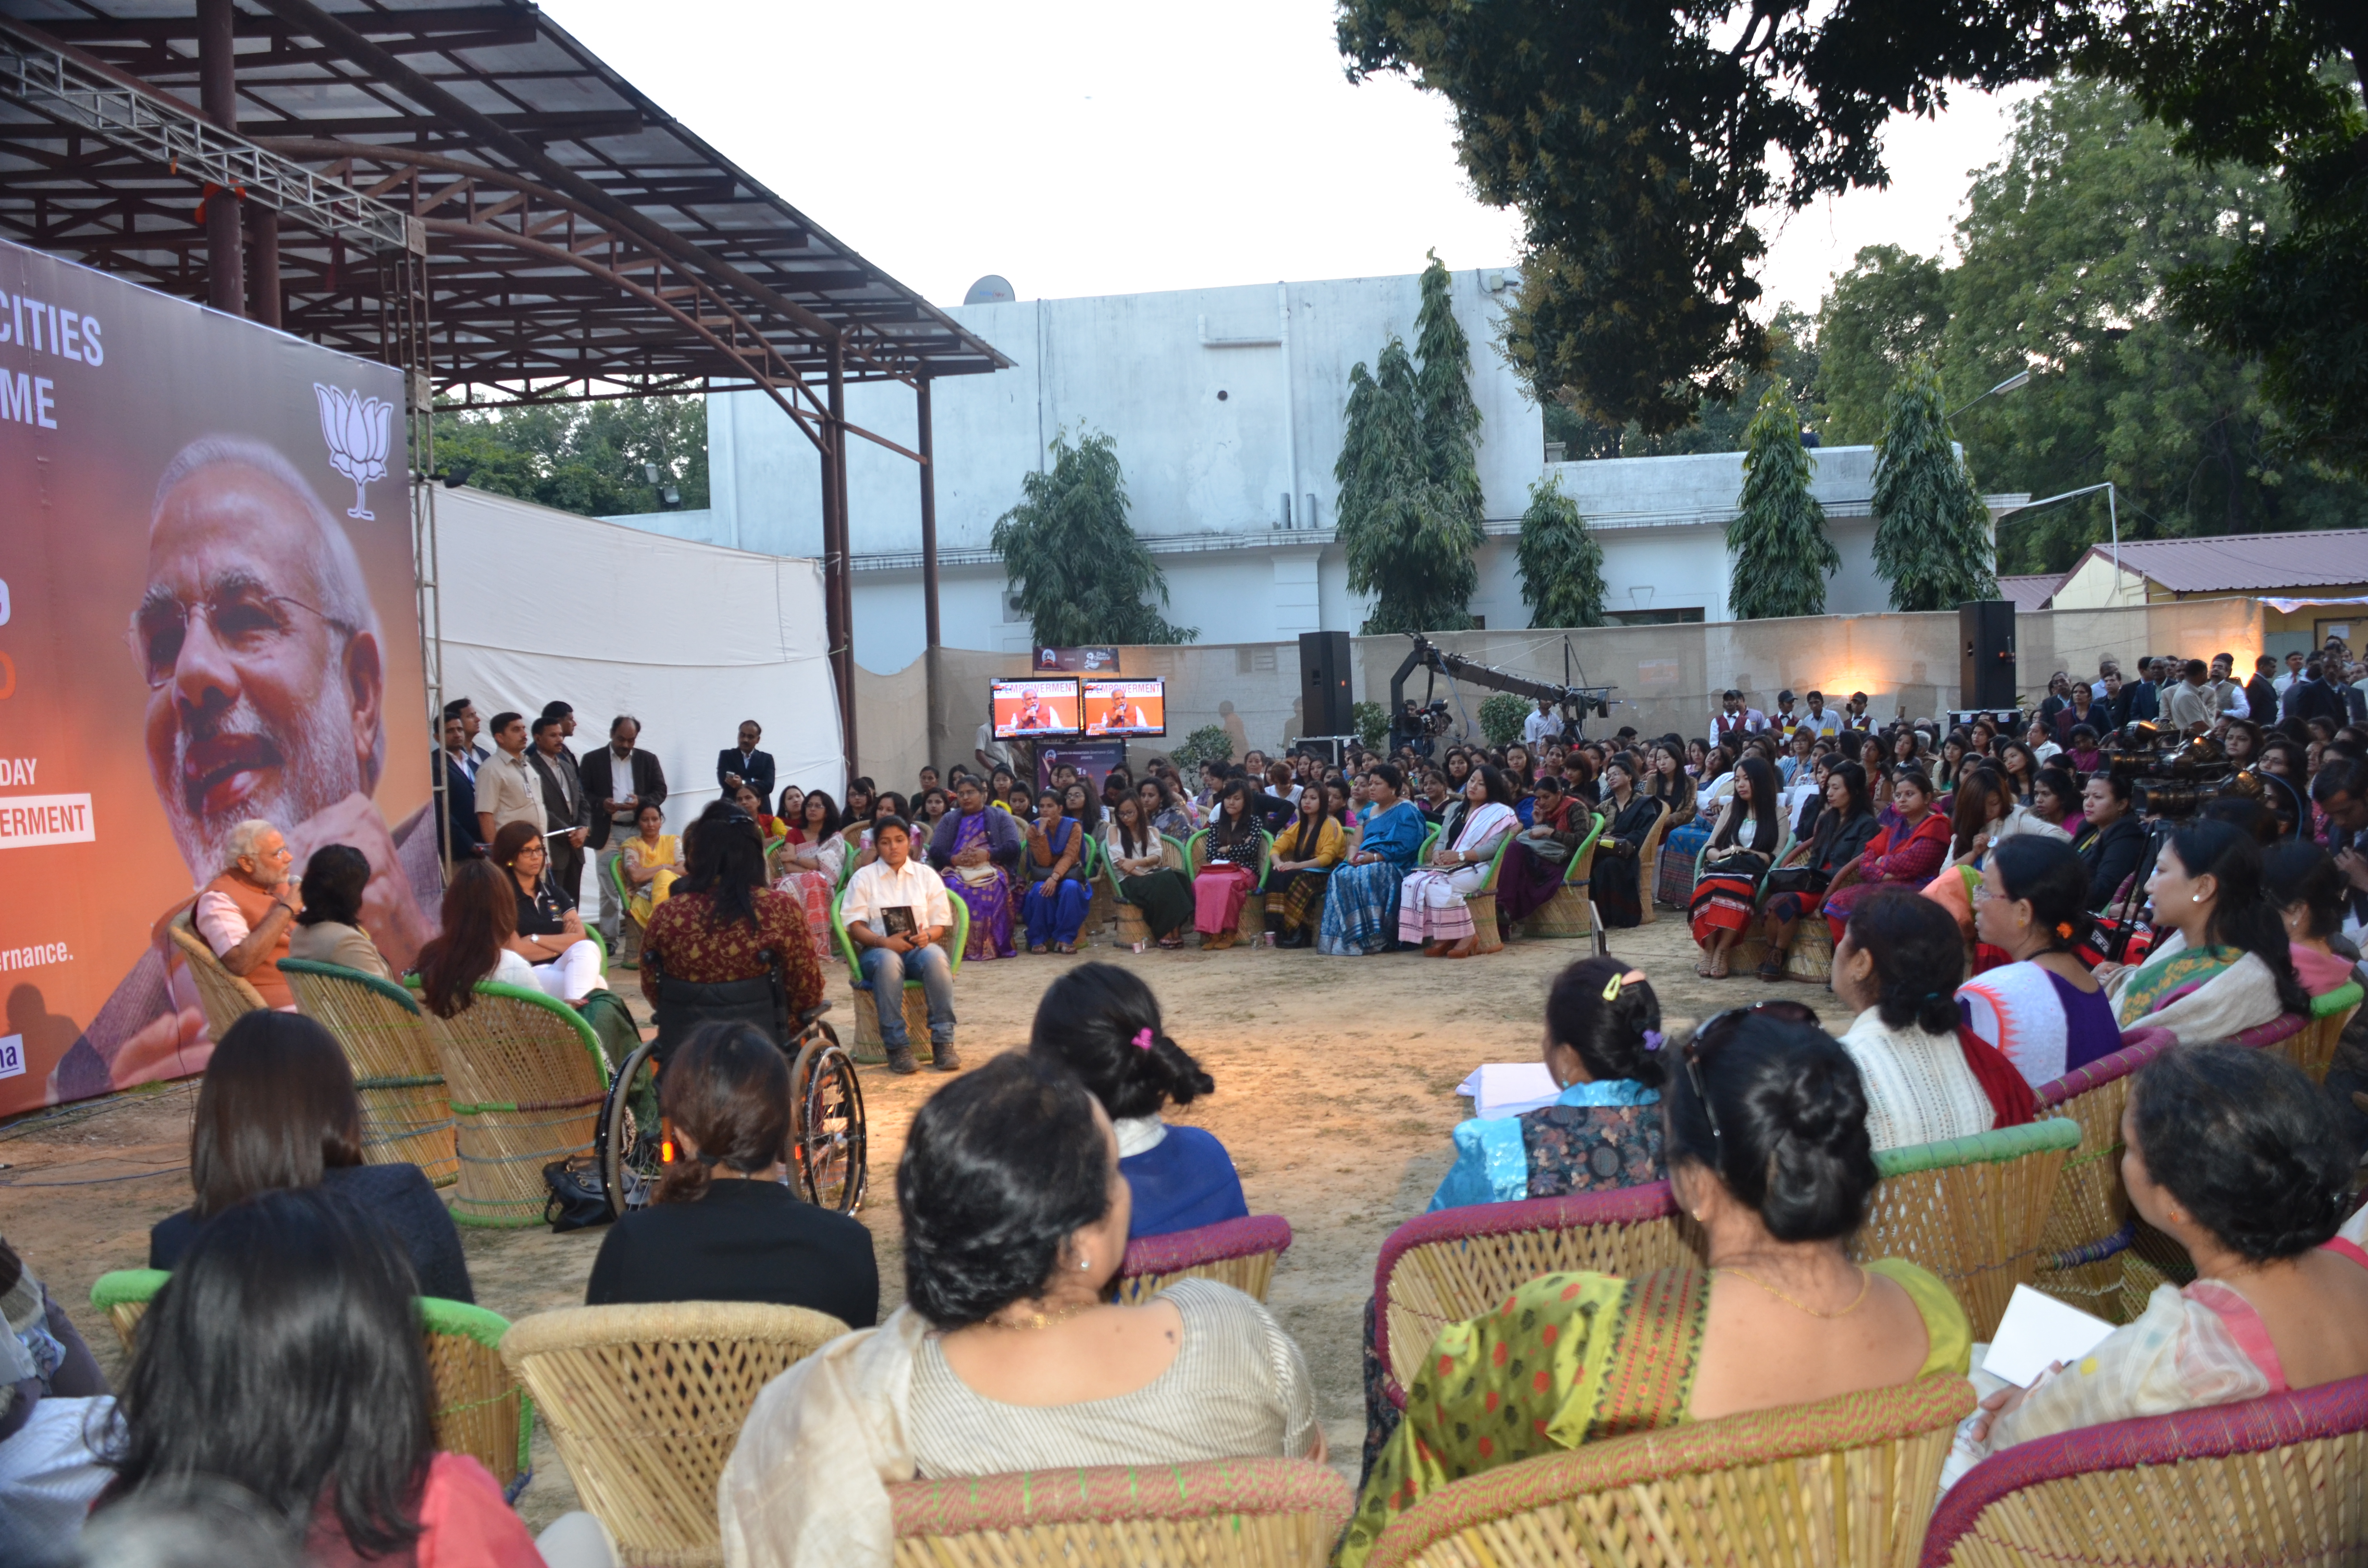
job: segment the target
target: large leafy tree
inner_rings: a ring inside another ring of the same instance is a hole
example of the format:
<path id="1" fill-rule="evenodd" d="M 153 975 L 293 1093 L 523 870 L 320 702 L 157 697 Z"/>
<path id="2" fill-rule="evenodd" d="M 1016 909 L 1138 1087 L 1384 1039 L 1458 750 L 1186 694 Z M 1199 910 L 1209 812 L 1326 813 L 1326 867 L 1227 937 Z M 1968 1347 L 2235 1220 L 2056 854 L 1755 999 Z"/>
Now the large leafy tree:
<path id="1" fill-rule="evenodd" d="M 1416 350 L 1419 362 L 1415 391 L 1428 478 L 1436 490 L 1438 502 L 1449 517 L 1468 527 L 1475 549 L 1482 539 L 1485 506 L 1474 445 L 1483 421 L 1469 387 L 1470 363 L 1468 339 L 1452 309 L 1451 275 L 1432 251 L 1421 278 Z"/>
<path id="2" fill-rule="evenodd" d="M 1343 446 L 1334 470 L 1339 491 L 1337 536 L 1343 548 L 1351 591 L 1377 596 L 1361 630 L 1365 634 L 1469 628 L 1468 600 L 1477 585 L 1478 523 L 1463 514 L 1431 479 L 1417 403 L 1417 374 L 1402 341 L 1394 337 L 1380 355 L 1378 377 L 1360 362 L 1351 371 Z"/>
<path id="3" fill-rule="evenodd" d="M 1164 574 L 1132 527 L 1121 469 L 1111 437 L 1098 432 L 1082 434 L 1074 443 L 1064 431 L 1051 443 L 1051 469 L 1023 475 L 1021 502 L 997 518 L 991 536 L 1039 645 L 1160 644 L 1193 642 L 1198 629 L 1174 627 L 1153 605 L 1168 603 Z"/>
<path id="4" fill-rule="evenodd" d="M 1779 307 L 1766 329 L 1771 359 L 1767 368 L 1745 376 L 1735 397 L 1703 402 L 1691 425 L 1658 434 L 1646 432 L 1637 421 L 1616 426 L 1578 413 L 1568 389 L 1543 405 L 1546 438 L 1563 443 L 1568 459 L 1663 456 L 1743 450 L 1748 426 L 1768 387 L 1782 382 L 1802 411 L 1805 423 L 1814 428 L 1822 426 L 1820 352 L 1816 321 L 1789 304 Z"/>
<path id="5" fill-rule="evenodd" d="M 1566 389 L 1581 412 L 1617 426 L 1634 419 L 1649 434 L 1680 427 L 1704 398 L 1730 397 L 1768 356 L 1752 270 L 1766 248 L 1759 214 L 1884 179 L 1878 133 L 1893 112 L 1932 113 L 1955 84 L 1988 87 L 2050 77 L 2066 65 L 2131 87 L 2191 158 L 2236 161 L 2271 173 L 2294 218 L 2283 234 L 2233 225 L 2231 256 L 2196 264 L 2169 281 L 2178 307 L 2230 351 L 2264 357 L 2269 395 L 2298 449 L 2341 465 L 2368 460 L 2368 151 L 2359 85 L 2368 62 L 2368 26 L 2358 0 L 1853 0 L 1813 7 L 1807 0 L 1543 0 L 1476 6 L 1466 0 L 1343 0 L 1337 30 L 1351 76 L 1402 71 L 1451 101 L 1460 156 L 1484 199 L 1519 208 L 1525 225 L 1524 284 L 1508 331 L 1508 350 L 1544 397 Z"/>
<path id="6" fill-rule="evenodd" d="M 1766 391 L 1749 429 L 1737 516 L 1726 526 L 1726 544 L 1733 556 L 1729 609 L 1736 619 L 1823 614 L 1826 581 L 1839 569 L 1841 559 L 1827 536 L 1822 506 L 1810 492 L 1811 459 L 1802 441 L 1798 409 L 1781 385 Z"/>
<path id="7" fill-rule="evenodd" d="M 1889 399 L 1873 487 L 1873 504 L 1877 521 L 1873 556 L 1878 574 L 1890 585 L 1890 607 L 1899 611 L 1930 611 L 1997 596 L 1986 506 L 1951 439 L 1939 372 L 1929 358 L 1918 358 Z"/>
<path id="8" fill-rule="evenodd" d="M 1540 628 L 1595 627 L 1605 623 L 1604 552 L 1584 520 L 1575 501 L 1561 490 L 1557 477 L 1544 477 L 1532 483 L 1518 537 L 1517 560 L 1524 602 L 1531 607 L 1531 626 Z"/>
<path id="9" fill-rule="evenodd" d="M 436 466 L 448 477 L 492 493 L 529 500 L 586 516 L 615 516 L 659 511 L 665 487 L 675 487 L 680 507 L 698 508 L 710 505 L 705 400 L 685 396 L 617 400 L 588 403 L 516 405 L 477 410 L 445 407 L 435 415 Z M 650 483 L 646 466 L 655 463 L 660 472 L 658 483 Z"/>
<path id="10" fill-rule="evenodd" d="M 1860 250 L 1851 267 L 1838 277 L 1821 312 L 1818 333 L 1821 387 L 1827 415 L 1824 433 L 1835 445 L 1873 443 L 1882 433 L 1886 400 L 1917 355 L 1938 355 L 1950 316 L 1946 273 L 1940 260 L 1918 256 L 1890 244 Z"/>

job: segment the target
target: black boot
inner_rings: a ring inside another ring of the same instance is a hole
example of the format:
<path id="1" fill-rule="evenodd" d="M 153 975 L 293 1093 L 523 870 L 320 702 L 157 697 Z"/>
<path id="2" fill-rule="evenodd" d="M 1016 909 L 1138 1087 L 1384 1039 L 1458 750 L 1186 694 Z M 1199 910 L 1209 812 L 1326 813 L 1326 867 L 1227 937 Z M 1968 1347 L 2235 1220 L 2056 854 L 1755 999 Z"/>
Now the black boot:
<path id="1" fill-rule="evenodd" d="M 961 1060 L 952 1042 L 933 1045 L 933 1066 L 937 1071 L 949 1073 L 958 1071 L 961 1066 Z"/>
<path id="2" fill-rule="evenodd" d="M 891 1047 L 887 1052 L 887 1064 L 891 1072 L 898 1075 L 910 1075 L 919 1071 L 912 1049 L 908 1046 Z"/>

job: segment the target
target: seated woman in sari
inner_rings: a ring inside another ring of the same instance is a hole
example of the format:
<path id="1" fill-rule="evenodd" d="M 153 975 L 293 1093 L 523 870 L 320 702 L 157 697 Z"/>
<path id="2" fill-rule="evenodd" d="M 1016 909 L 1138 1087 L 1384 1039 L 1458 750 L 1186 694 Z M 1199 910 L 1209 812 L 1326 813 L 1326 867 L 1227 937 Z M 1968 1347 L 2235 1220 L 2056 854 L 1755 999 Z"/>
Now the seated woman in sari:
<path id="1" fill-rule="evenodd" d="M 1564 778 L 1549 772 L 1537 778 L 1527 824 L 1518 830 L 1505 853 L 1497 882 L 1497 907 L 1508 926 L 1544 907 L 1561 889 L 1572 856 L 1593 826 L 1593 816 L 1585 804 L 1567 792 Z"/>
<path id="2" fill-rule="evenodd" d="M 1327 785 L 1314 781 L 1300 790 L 1295 815 L 1274 840 L 1267 889 L 1265 919 L 1269 946 L 1305 948 L 1315 940 L 1332 869 L 1347 853 L 1348 838 L 1333 802 L 1339 799 Z"/>
<path id="3" fill-rule="evenodd" d="M 1159 781 L 1146 778 L 1136 795 L 1119 798 L 1104 828 L 1103 846 L 1121 898 L 1139 910 L 1158 946 L 1172 949 L 1181 946 L 1180 933 L 1193 920 L 1194 900 L 1191 883 L 1184 872 L 1167 865 L 1162 835 L 1146 829 L 1144 823 L 1145 802 Z"/>
<path id="4" fill-rule="evenodd" d="M 2332 950 L 2328 938 L 2338 935 L 2350 910 L 2349 886 L 2327 851 L 2317 845 L 2294 843 L 2269 851 L 2264 872 L 2271 898 L 2280 908 L 2288 936 L 2292 960 L 2305 991 L 2316 998 L 2352 983 L 2356 965 L 2352 958 Z"/>
<path id="5" fill-rule="evenodd" d="M 2012 1388 L 1989 1396 L 1943 1471 L 1944 1486 L 1989 1452 L 2073 1429 L 2307 1389 L 2368 1373 L 2368 1255 L 2360 1245 L 2368 1217 L 2344 1223 L 2355 1163 L 2331 1102 L 2302 1072 L 2272 1052 L 2205 1044 L 2162 1054 L 2137 1073 L 2123 1123 L 2126 1144 L 2121 1169 L 2136 1214 L 2184 1247 L 2198 1275 L 2192 1284 L 2157 1286 L 2141 1317 L 2115 1330 L 2071 1369 L 2060 1369 L 2027 1392 Z"/>
<path id="6" fill-rule="evenodd" d="M 654 910 L 666 900 L 674 882 L 684 873 L 684 859 L 677 836 L 664 832 L 664 811 L 658 804 L 643 804 L 636 814 L 637 833 L 623 842 L 620 865 L 628 888 L 626 909 L 632 919 L 645 927 Z"/>
<path id="7" fill-rule="evenodd" d="M 1682 908 L 1690 902 L 1695 858 L 1710 835 L 1711 824 L 1699 819 L 1695 780 L 1686 772 L 1681 754 L 1673 741 L 1653 746 L 1650 772 L 1645 781 L 1646 793 L 1660 801 L 1670 813 L 1656 868 L 1656 886 L 1647 892 L 1658 903 Z"/>
<path id="8" fill-rule="evenodd" d="M 732 798 L 744 812 L 757 824 L 761 837 L 767 844 L 784 835 L 787 824 L 768 812 L 766 801 L 754 788 L 744 782 L 733 794 Z"/>
<path id="9" fill-rule="evenodd" d="M 798 818 L 789 828 L 777 857 L 774 888 L 799 901 L 818 962 L 830 961 L 830 909 L 848 852 L 839 831 L 841 824 L 836 802 L 827 792 L 818 790 L 804 795 L 797 805 Z"/>
<path id="10" fill-rule="evenodd" d="M 1245 778 L 1228 781 L 1216 798 L 1210 824 L 1201 842 L 1202 866 L 1194 879 L 1195 925 L 1204 949 L 1222 951 L 1238 941 L 1238 920 L 1248 893 L 1257 887 L 1259 865 L 1266 853 L 1262 828 L 1253 810 L 1254 792 Z"/>
<path id="11" fill-rule="evenodd" d="M 1017 956 L 1013 937 L 1013 881 L 1024 851 L 1022 829 L 1011 812 L 988 807 L 984 790 L 974 778 L 966 778 L 955 790 L 956 810 L 940 822 L 930 841 L 926 859 L 940 874 L 950 893 L 962 900 L 969 911 L 969 936 L 963 957 L 966 962 Z"/>
<path id="12" fill-rule="evenodd" d="M 1799 920 L 1817 909 L 1838 871 L 1861 856 L 1879 830 L 1867 793 L 1865 775 L 1858 764 L 1847 761 L 1826 762 L 1822 757 L 1818 765 L 1825 781 L 1823 802 L 1811 828 L 1767 879 L 1762 912 L 1767 949 L 1758 972 L 1762 981 L 1780 982 Z"/>
<path id="13" fill-rule="evenodd" d="M 1750 926 L 1759 891 L 1780 847 L 1782 835 L 1773 768 L 1754 754 L 1738 764 L 1732 798 L 1727 801 L 1702 857 L 1702 870 L 1691 895 L 1689 915 L 1693 937 L 1701 950 L 1696 972 L 1713 980 L 1728 976 L 1727 954 Z"/>
<path id="14" fill-rule="evenodd" d="M 1641 925 L 1646 891 L 1641 887 L 1641 857 L 1645 844 L 1663 813 L 1659 801 L 1635 792 L 1638 765 L 1634 755 L 1622 752 L 1608 760 L 1603 776 L 1605 824 L 1594 853 L 1589 893 L 1606 927 L 1629 928 Z"/>
<path id="15" fill-rule="evenodd" d="M 1962 1026 L 2005 1055 L 2034 1088 L 2121 1050 L 2122 1041 L 2110 997 L 2073 950 L 2090 930 L 2086 903 L 2088 871 L 2067 841 L 2027 834 L 2000 842 L 1988 857 L 1974 905 L 1978 941 L 2001 950 L 2009 961 L 1979 973 L 1956 989 Z"/>
<path id="16" fill-rule="evenodd" d="M 1360 1568 L 1382 1528 L 1451 1481 L 1608 1437 L 1907 1384 L 1930 1375 L 1964 1376 L 1971 1340 L 1967 1318 L 1944 1282 L 1898 1258 L 1852 1264 L 1846 1250 L 1877 1181 L 1857 1068 L 1796 1003 L 1769 1002 L 1712 1017 L 1669 1066 L 1663 1093 L 1666 1148 L 1674 1194 L 1706 1234 L 1708 1270 L 1689 1262 L 1629 1279 L 1590 1272 L 1550 1273 L 1519 1287 L 1501 1310 L 1440 1330 L 1406 1396 L 1404 1419 L 1372 1466 L 1336 1562 Z"/>
<path id="17" fill-rule="evenodd" d="M 2261 853 L 2248 835 L 2226 823 L 2201 817 L 2178 828 L 2162 848 L 2146 888 L 2154 911 L 2155 940 L 2141 967 L 2100 966 L 2097 976 L 2108 984 L 2120 1027 L 2169 1028 L 2184 1044 L 2226 1040 L 2286 1014 L 2310 1015 L 2310 1002 L 2293 964 L 2284 922 L 2264 882 Z"/>
<path id="18" fill-rule="evenodd" d="M 1889 785 L 1893 821 L 1876 833 L 1863 854 L 1834 875 L 1835 885 L 1820 905 L 1837 943 L 1856 903 L 1877 887 L 1896 886 L 1919 890 L 1936 875 L 1948 858 L 1952 836 L 1951 819 L 1934 809 L 1933 789 L 1926 776 L 1911 767 L 1894 770 Z"/>
<path id="19" fill-rule="evenodd" d="M 1429 828 L 1417 809 L 1401 797 L 1405 778 L 1395 766 L 1377 763 L 1366 777 L 1369 817 L 1364 818 L 1346 863 L 1336 868 L 1330 877 L 1318 940 L 1318 951 L 1334 956 L 1369 956 L 1387 950 L 1395 934 L 1400 892 L 1406 872 L 1412 869 Z"/>
<path id="20" fill-rule="evenodd" d="M 1888 1149 L 1936 1142 L 2032 1120 L 2033 1104 L 2028 1083 L 1996 1050 L 1960 1032 L 1954 993 L 1965 977 L 1964 945 L 1953 920 L 1936 903 L 1903 888 L 1884 888 L 1859 903 L 1833 957 L 1832 990 L 1853 1018 L 1839 1041 L 1860 1069 L 1868 1108 L 1866 1131 L 1875 1149 Z"/>
<path id="21" fill-rule="evenodd" d="M 1429 864 L 1406 874 L 1400 893 L 1398 936 L 1402 945 L 1422 945 L 1429 957 L 1464 958 L 1475 951 L 1478 935 L 1467 900 L 1486 880 L 1497 850 L 1519 826 L 1507 776 L 1491 765 L 1476 767 L 1464 790 L 1464 810 L 1441 827 Z"/>
<path id="22" fill-rule="evenodd" d="M 1050 950 L 1073 955 L 1079 931 L 1092 897 L 1084 869 L 1087 831 L 1080 821 L 1065 813 L 1064 794 L 1083 794 L 1083 785 L 1071 785 L 1069 791 L 1046 791 L 1037 823 L 1030 824 L 1020 868 L 1028 887 L 1021 903 L 1030 952 L 1041 955 Z"/>

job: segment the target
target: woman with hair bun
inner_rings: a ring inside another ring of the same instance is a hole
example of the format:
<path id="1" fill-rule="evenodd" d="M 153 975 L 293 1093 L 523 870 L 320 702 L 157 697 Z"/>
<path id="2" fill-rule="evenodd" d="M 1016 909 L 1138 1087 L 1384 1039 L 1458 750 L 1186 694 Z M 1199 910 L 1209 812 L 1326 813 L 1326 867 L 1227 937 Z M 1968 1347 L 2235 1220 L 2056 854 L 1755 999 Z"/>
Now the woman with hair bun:
<path id="1" fill-rule="evenodd" d="M 2265 887 L 2261 851 L 2248 835 L 2226 823 L 2200 818 L 2181 825 L 2162 847 L 2147 886 L 2156 938 L 2142 965 L 2127 968 L 2100 967 L 2098 977 L 2109 985 L 2120 1026 L 2167 1028 L 2185 1044 L 2225 1040 L 2290 1013 L 2309 1016 L 2310 1000 L 2294 970 L 2282 913 Z"/>
<path id="2" fill-rule="evenodd" d="M 2136 1074 L 2123 1119 L 2123 1175 L 2136 1214 L 2186 1248 L 2197 1270 L 2192 1284 L 2157 1286 L 2142 1317 L 2114 1331 L 2071 1370 L 1987 1399 L 1973 1428 L 1974 1451 L 1953 1455 L 1943 1483 L 1981 1453 L 2083 1426 L 2246 1400 L 2368 1374 L 2368 1256 L 2361 1244 L 2368 1215 L 2344 1221 L 2355 1161 L 2328 1098 L 2299 1070 L 2273 1053 L 2228 1045 L 2201 1045 L 2167 1051 Z"/>
<path id="3" fill-rule="evenodd" d="M 2121 1050 L 2121 1032 L 2104 989 L 2073 950 L 2089 931 L 2088 869 L 2067 842 L 2028 834 L 2001 840 L 1993 847 L 1974 900 L 1977 939 L 2004 951 L 2011 961 L 1969 979 L 1954 993 L 1962 1023 L 1978 1038 L 2003 1053 L 2034 1087 Z"/>
<path id="4" fill-rule="evenodd" d="M 1215 1280 L 1187 1278 L 1139 1305 L 1108 1300 L 1125 1255 L 1131 1198 L 1110 1119 L 1071 1071 L 1035 1051 L 1003 1053 L 939 1089 L 915 1116 L 896 1175 L 907 1300 L 879 1329 L 840 1336 L 766 1385 L 743 1426 L 717 1491 L 725 1561 L 782 1564 L 889 1563 L 895 1540 L 886 1482 L 1115 1465 L 1151 1467 L 1255 1456 L 1325 1459 L 1324 1440 L 1302 1352 L 1260 1302 Z"/>
<path id="5" fill-rule="evenodd" d="M 1956 990 L 1964 978 L 1964 943 L 1954 920 L 1940 904 L 1904 889 L 1880 887 L 1856 904 L 1833 958 L 1832 990 L 1856 1017 L 1839 1040 L 1864 1075 L 1867 1133 L 1878 1150 L 1920 1144 L 1991 1131 L 1996 1126 L 2030 1119 L 2030 1087 L 2009 1064 L 1993 1062 L 2021 1093 L 2016 1115 L 2002 1119 L 1990 1085 L 1977 1073 L 1957 1031 Z"/>
<path id="6" fill-rule="evenodd" d="M 780 1048 L 746 1023 L 712 1022 L 691 1030 L 660 1074 L 660 1106 L 676 1151 L 649 1205 L 627 1213 L 605 1235 L 585 1291 L 586 1306 L 698 1301 L 763 1302 L 811 1308 L 860 1329 L 877 1322 L 879 1288 L 872 1239 L 860 1221 L 806 1203 L 784 1181 L 792 1128 L 789 1066 Z"/>
<path id="7" fill-rule="evenodd" d="M 1165 1125 L 1159 1113 L 1168 1103 L 1181 1106 L 1213 1092 L 1213 1079 L 1165 1032 L 1158 1003 L 1149 986 L 1130 970 L 1100 961 L 1074 966 L 1044 992 L 1031 1027 L 1030 1051 L 1075 1074 L 1111 1119 L 1133 1200 L 1129 1239 L 1172 1233 L 1247 1216 L 1247 1202 L 1232 1161 L 1219 1140 L 1200 1127 Z"/>
<path id="8" fill-rule="evenodd" d="M 1653 987 L 1643 972 L 1612 957 L 1579 960 L 1562 971 L 1549 992 L 1542 1048 L 1543 1062 L 1561 1092 L 1552 1104 L 1511 1117 L 1466 1119 L 1453 1130 L 1456 1159 L 1428 1205 L 1429 1210 L 1630 1187 L 1663 1178 L 1660 1086 L 1664 1076 L 1660 1009 Z"/>
<path id="9" fill-rule="evenodd" d="M 1382 1528 L 1450 1481 L 1605 1437 L 1965 1373 L 1971 1339 L 1966 1316 L 1943 1281 L 1904 1259 L 1852 1263 L 1848 1248 L 1879 1178 L 1865 1128 L 1866 1104 L 1856 1065 L 1800 1004 L 1775 1000 L 1715 1015 L 1674 1054 L 1661 1101 L 1674 1196 L 1703 1231 L 1708 1270 L 1689 1261 L 1628 1280 L 1594 1272 L 1550 1273 L 1519 1287 L 1499 1311 L 1441 1329 L 1407 1394 L 1404 1418 L 1372 1467 L 1336 1562 L 1360 1568 Z"/>

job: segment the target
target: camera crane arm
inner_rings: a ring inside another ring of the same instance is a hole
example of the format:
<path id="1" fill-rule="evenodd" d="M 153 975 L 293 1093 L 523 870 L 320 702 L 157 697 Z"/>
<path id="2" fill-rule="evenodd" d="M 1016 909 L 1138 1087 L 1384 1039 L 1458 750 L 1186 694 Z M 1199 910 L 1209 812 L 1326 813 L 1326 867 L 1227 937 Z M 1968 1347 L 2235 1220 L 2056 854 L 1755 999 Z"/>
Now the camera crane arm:
<path id="1" fill-rule="evenodd" d="M 1389 713 L 1394 722 L 1404 709 L 1406 682 L 1418 669 L 1531 699 L 1545 699 L 1561 710 L 1566 720 L 1577 721 L 1587 708 L 1594 707 L 1599 716 L 1608 717 L 1613 687 L 1579 687 L 1535 679 L 1480 663 L 1438 646 L 1419 633 L 1409 633 L 1413 647 L 1392 678 Z"/>

